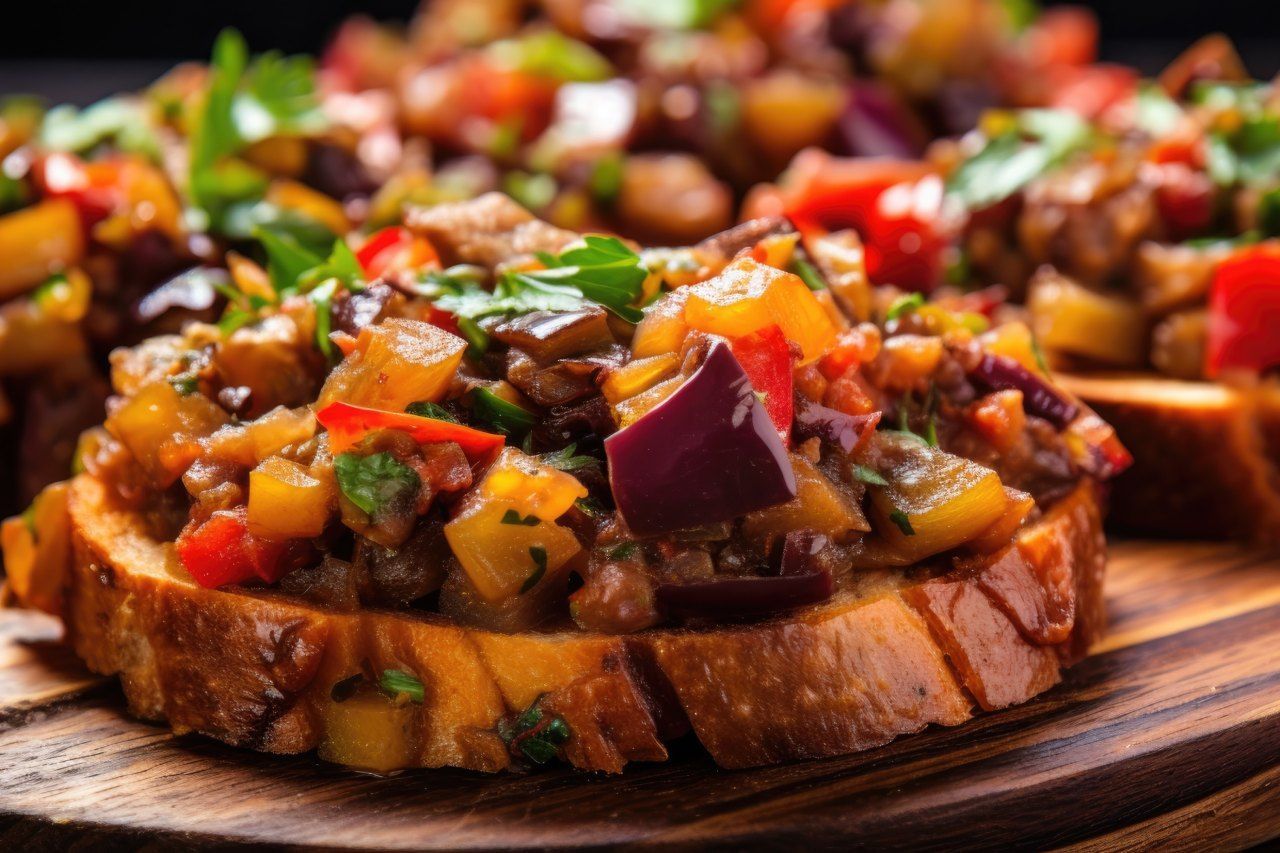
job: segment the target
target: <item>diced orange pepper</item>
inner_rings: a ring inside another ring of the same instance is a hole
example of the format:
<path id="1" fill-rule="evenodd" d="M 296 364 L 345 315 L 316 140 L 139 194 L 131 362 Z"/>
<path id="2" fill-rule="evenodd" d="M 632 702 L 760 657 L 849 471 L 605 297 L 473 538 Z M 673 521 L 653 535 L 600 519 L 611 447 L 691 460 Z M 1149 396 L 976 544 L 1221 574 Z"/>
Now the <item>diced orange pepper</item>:
<path id="1" fill-rule="evenodd" d="M 728 266 L 719 276 L 690 288 L 685 310 L 685 320 L 691 328 L 728 337 L 741 337 L 776 324 L 787 338 L 800 346 L 802 354 L 800 364 L 807 364 L 821 357 L 834 340 L 837 330 L 824 309 L 798 276 L 761 264 L 750 258 L 740 258 Z"/>
<path id="2" fill-rule="evenodd" d="M 356 347 L 330 375 L 321 391 L 318 402 L 320 408 L 339 401 L 386 411 L 402 412 L 412 403 L 420 401 L 440 401 L 453 379 L 466 347 L 464 340 L 425 322 L 399 318 L 393 318 L 379 324 L 363 328 L 357 338 Z"/>
<path id="3" fill-rule="evenodd" d="M 85 243 L 79 215 L 74 204 L 66 199 L 49 199 L 31 207 L 0 217 L 0 296 L 0 300 L 7 300 L 38 285 L 54 273 L 79 263 L 84 255 Z"/>
<path id="4" fill-rule="evenodd" d="M 507 448 L 489 470 L 480 487 L 480 493 L 509 505 L 525 516 L 535 516 L 545 521 L 553 521 L 568 511 L 575 501 L 588 495 L 587 489 L 572 475 L 537 461 L 513 448 Z"/>
<path id="5" fill-rule="evenodd" d="M 637 360 L 680 350 L 689 329 L 685 316 L 685 307 L 691 288 L 683 287 L 666 295 L 645 310 L 645 316 L 637 326 L 632 339 L 632 354 Z"/>

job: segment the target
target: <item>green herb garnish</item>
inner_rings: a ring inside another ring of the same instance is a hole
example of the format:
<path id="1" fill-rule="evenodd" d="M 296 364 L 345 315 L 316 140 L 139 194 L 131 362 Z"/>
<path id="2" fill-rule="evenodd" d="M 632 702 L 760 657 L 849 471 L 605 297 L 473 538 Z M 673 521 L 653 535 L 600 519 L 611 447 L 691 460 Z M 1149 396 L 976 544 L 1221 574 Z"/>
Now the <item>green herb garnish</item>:
<path id="1" fill-rule="evenodd" d="M 40 131 L 40 143 L 45 149 L 84 154 L 102 143 L 111 142 L 119 151 L 141 155 L 155 162 L 160 160 L 161 150 L 150 113 L 144 101 L 126 96 L 115 96 L 100 101 L 82 110 L 70 105 L 63 105 L 52 108 L 45 116 Z"/>
<path id="2" fill-rule="evenodd" d="M 519 593 L 523 594 L 533 589 L 540 581 L 546 573 L 548 566 L 548 556 L 545 548 L 538 546 L 532 546 L 528 549 L 531 558 L 535 564 L 535 568 L 519 589 Z"/>
<path id="3" fill-rule="evenodd" d="M 634 556 L 638 551 L 639 545 L 635 542 L 624 542 L 607 549 L 605 552 L 607 558 L 613 560 L 627 560 Z"/>
<path id="4" fill-rule="evenodd" d="M 889 485 L 888 481 L 880 474 L 873 469 L 867 466 L 859 464 L 855 466 L 854 473 L 855 479 L 865 484 L 872 485 L 885 486 Z"/>
<path id="5" fill-rule="evenodd" d="M 893 300 L 886 313 L 886 322 L 896 321 L 902 316 L 916 310 L 925 304 L 924 294 L 916 292 L 900 296 Z"/>
<path id="6" fill-rule="evenodd" d="M 572 443 L 559 450 L 546 453 L 539 456 L 542 462 L 561 471 L 572 472 L 588 468 L 598 468 L 601 464 L 599 459 L 586 455 L 575 455 L 576 443 Z"/>
<path id="7" fill-rule="evenodd" d="M 792 268 L 795 273 L 806 285 L 812 291 L 819 291 L 827 289 L 826 282 L 817 268 L 798 253 L 792 262 Z"/>
<path id="8" fill-rule="evenodd" d="M 613 69 L 607 59 L 587 44 L 567 36 L 555 30 L 540 30 L 520 37 L 495 42 L 487 49 L 491 58 L 498 64 L 530 75 L 549 78 L 565 82 L 598 82 L 613 77 Z"/>
<path id="9" fill-rule="evenodd" d="M 890 513 L 889 518 L 899 529 L 905 536 L 914 536 L 915 532 L 911 524 L 909 517 L 903 511 L 895 509 Z"/>
<path id="10" fill-rule="evenodd" d="M 389 452 L 382 452 L 363 457 L 353 453 L 342 453 L 334 459 L 334 468 L 339 487 L 348 500 L 372 518 L 377 518 L 392 504 L 416 493 L 420 486 L 420 478 L 414 470 L 398 461 Z"/>
<path id="11" fill-rule="evenodd" d="M 530 706 L 513 719 L 506 717 L 498 722 L 497 732 L 512 754 L 529 760 L 537 764 L 544 764 L 559 755 L 559 747 L 570 739 L 571 731 L 565 720 L 557 715 L 547 716 L 540 707 L 544 696 L 539 696 Z"/>
<path id="12" fill-rule="evenodd" d="M 500 520 L 501 524 L 524 526 L 536 526 L 540 523 L 540 519 L 535 516 L 522 517 L 518 511 L 508 508 Z"/>
<path id="13" fill-rule="evenodd" d="M 425 697 L 425 691 L 423 683 L 415 676 L 402 670 L 388 669 L 383 671 L 379 681 L 379 687 L 394 699 L 403 694 L 416 704 L 423 704 Z"/>
<path id="14" fill-rule="evenodd" d="M 427 401 L 413 402 L 407 407 L 406 412 L 413 415 L 453 423 L 459 423 L 458 419 L 445 408 L 435 403 Z"/>
<path id="15" fill-rule="evenodd" d="M 947 193 L 969 209 L 978 209 L 990 206 L 1018 192 L 1034 179 L 1089 145 L 1093 138 L 1090 126 L 1082 117 L 1066 110 L 1030 109 L 1019 112 L 1017 127 L 989 140 L 979 152 L 960 165 L 948 180 Z"/>

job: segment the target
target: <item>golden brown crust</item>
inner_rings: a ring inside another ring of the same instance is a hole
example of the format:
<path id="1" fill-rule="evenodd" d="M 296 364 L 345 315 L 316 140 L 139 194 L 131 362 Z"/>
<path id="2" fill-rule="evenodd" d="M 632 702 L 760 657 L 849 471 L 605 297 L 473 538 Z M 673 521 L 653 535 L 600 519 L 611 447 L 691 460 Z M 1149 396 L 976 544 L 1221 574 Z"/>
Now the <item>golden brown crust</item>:
<path id="1" fill-rule="evenodd" d="M 333 684 L 365 669 L 397 668 L 412 672 L 424 683 L 425 701 L 414 709 L 412 748 L 403 766 L 455 766 L 494 772 L 511 761 L 494 728 L 499 717 L 543 697 L 542 708 L 564 717 L 572 733 L 565 757 L 579 768 L 618 773 L 628 761 L 665 759 L 664 742 L 691 727 L 719 764 L 730 768 L 838 754 L 874 746 L 933 724 L 956 725 L 971 717 L 973 705 L 992 708 L 1023 702 L 1057 682 L 1061 666 L 1077 657 L 1102 629 L 1101 573 L 1105 559 L 1095 489 L 1087 482 L 1057 505 L 994 561 L 1002 570 L 988 578 L 983 568 L 958 571 L 937 580 L 860 598 L 849 595 L 821 607 L 758 624 L 697 630 L 662 630 L 617 637 L 578 633 L 510 635 L 460 627 L 434 615 L 379 611 L 339 613 L 260 590 L 209 591 L 192 585 L 169 546 L 149 539 L 135 515 L 110 505 L 104 485 L 84 475 L 73 483 L 70 504 L 75 540 L 74 559 L 65 569 L 65 621 L 76 650 L 96 672 L 120 675 L 132 712 L 231 743 L 271 752 L 292 753 L 323 747 Z"/>
<path id="2" fill-rule="evenodd" d="M 1147 535 L 1193 538 L 1236 538 L 1271 547 L 1280 545 L 1280 394 L 1270 385 L 1242 391 L 1218 384 L 1167 379 L 1146 374 L 1058 376 L 1060 383 L 1095 409 L 1113 427 L 1134 458 L 1134 466 L 1115 480 L 1109 520 L 1121 529 Z"/>

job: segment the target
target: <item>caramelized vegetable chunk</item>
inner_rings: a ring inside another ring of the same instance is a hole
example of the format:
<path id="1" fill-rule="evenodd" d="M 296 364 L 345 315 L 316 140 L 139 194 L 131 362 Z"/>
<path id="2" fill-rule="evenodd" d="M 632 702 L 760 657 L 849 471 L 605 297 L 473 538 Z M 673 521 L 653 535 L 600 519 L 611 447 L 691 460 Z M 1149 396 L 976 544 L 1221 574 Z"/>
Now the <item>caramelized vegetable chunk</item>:
<path id="1" fill-rule="evenodd" d="M 393 318 L 361 330 L 354 349 L 330 375 L 319 396 L 318 409 L 337 401 L 391 411 L 403 411 L 413 402 L 438 401 L 444 396 L 466 348 L 465 341 L 435 326 L 420 321 Z"/>

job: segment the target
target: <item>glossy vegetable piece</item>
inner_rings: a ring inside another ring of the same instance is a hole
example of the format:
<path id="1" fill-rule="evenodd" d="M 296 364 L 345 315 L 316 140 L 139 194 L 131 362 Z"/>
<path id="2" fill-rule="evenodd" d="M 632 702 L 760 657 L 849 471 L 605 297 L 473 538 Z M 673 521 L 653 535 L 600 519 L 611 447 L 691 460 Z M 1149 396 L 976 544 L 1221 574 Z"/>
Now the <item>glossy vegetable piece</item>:
<path id="1" fill-rule="evenodd" d="M 1070 423 L 1080 412 L 1079 406 L 1059 391 L 1046 379 L 1032 372 L 1012 359 L 985 353 L 972 375 L 991 390 L 1015 389 L 1022 392 L 1024 408 L 1028 413 L 1045 419 L 1061 429 Z"/>
<path id="2" fill-rule="evenodd" d="M 266 459 L 250 472 L 247 517 L 248 530 L 255 536 L 275 541 L 283 541 L 295 538 L 310 538 L 320 536 L 337 505 L 333 482 L 318 478 L 298 463 L 277 456 Z"/>
<path id="3" fill-rule="evenodd" d="M 715 278 L 689 288 L 684 314 L 685 323 L 691 328 L 731 338 L 741 337 L 777 326 L 786 339 L 797 343 L 801 350 L 800 364 L 807 364 L 821 357 L 834 339 L 838 331 L 822 306 L 798 276 L 760 263 L 749 256 L 734 261 Z"/>
<path id="4" fill-rule="evenodd" d="M 757 393 L 761 395 L 766 410 L 784 444 L 789 444 L 793 417 L 793 357 L 789 343 L 778 326 L 771 326 L 746 336 L 731 339 L 730 344 L 734 355 L 747 375 Z"/>
<path id="5" fill-rule="evenodd" d="M 586 497 L 586 489 L 573 477 L 529 458 L 511 447 L 496 461 L 478 487 L 463 500 L 459 513 L 444 526 L 448 543 L 479 596 L 493 603 L 529 591 L 558 577 L 564 566 L 582 550 L 572 531 L 554 522 L 580 497 Z"/>
<path id="6" fill-rule="evenodd" d="M 1211 286 L 1209 326 L 1205 369 L 1211 378 L 1232 370 L 1257 372 L 1280 364 L 1280 241 L 1269 241 L 1258 245 L 1241 249 L 1219 265 Z"/>
<path id="7" fill-rule="evenodd" d="M 588 305 L 576 311 L 560 312 L 537 311 L 515 317 L 500 324 L 492 335 L 510 346 L 519 348 L 544 364 L 569 356 L 588 352 L 615 342 L 609 327 L 607 312 L 598 306 Z"/>
<path id="8" fill-rule="evenodd" d="M 399 704 L 390 697 L 371 687 L 366 687 L 343 701 L 330 701 L 323 704 L 323 736 L 317 748 L 317 755 L 323 760 L 373 772 L 386 772 L 412 764 L 417 748 L 417 735 L 421 708 L 412 703 Z"/>
<path id="9" fill-rule="evenodd" d="M 1009 544 L 1027 518 L 1035 507 L 1035 500 L 1031 495 L 1005 486 L 1004 492 L 1008 502 L 1005 512 L 988 528 L 969 542 L 969 547 L 980 553 L 992 553 Z"/>
<path id="10" fill-rule="evenodd" d="M 318 409 L 339 401 L 381 410 L 403 412 L 411 403 L 422 401 L 438 402 L 445 394 L 466 348 L 464 340 L 428 323 L 400 318 L 392 318 L 360 330 L 354 349 L 328 377 L 317 401 Z"/>
<path id="11" fill-rule="evenodd" d="M 335 455 L 344 452 L 357 444 L 371 432 L 388 429 L 407 432 L 420 444 L 452 441 L 457 443 L 472 461 L 487 460 L 499 451 L 505 442 L 504 436 L 486 432 L 451 422 L 399 412 L 386 412 L 336 401 L 320 410 L 315 417 L 329 432 L 329 447 Z"/>
<path id="12" fill-rule="evenodd" d="M 882 415 L 880 411 L 859 415 L 848 414 L 815 403 L 805 398 L 797 401 L 795 415 L 795 431 L 798 438 L 803 439 L 817 437 L 838 447 L 847 454 L 856 455 L 873 435 Z"/>
<path id="13" fill-rule="evenodd" d="M 788 502 L 749 513 L 742 523 L 742 532 L 748 539 L 763 540 L 786 536 L 790 532 L 804 528 L 817 532 L 837 541 L 846 541 L 851 535 L 869 531 L 870 527 L 860 505 L 853 495 L 833 482 L 805 458 L 792 453 L 790 457 L 797 487 L 796 496 Z"/>
<path id="14" fill-rule="evenodd" d="M 53 613 L 61 612 L 65 571 L 70 565 L 72 550 L 70 518 L 67 509 L 68 482 L 59 482 L 42 489 L 24 514 L 6 519 L 0 527 L 0 543 L 3 547 L 3 562 L 8 584 L 19 599 L 27 606 Z"/>
<path id="15" fill-rule="evenodd" d="M 978 464 L 927 445 L 913 437 L 882 431 L 875 436 L 887 464 L 878 471 L 889 484 L 870 486 L 872 516 L 876 530 L 893 553 L 908 564 L 970 542 L 993 525 L 1007 510 L 1008 501 L 999 477 L 995 472 Z"/>
<path id="16" fill-rule="evenodd" d="M 797 485 L 786 450 L 748 378 L 726 342 L 714 342 L 702 366 L 668 398 L 605 441 L 612 491 L 618 507 L 632 533 L 647 536 L 731 520 L 747 513 L 788 501 L 796 495 Z"/>
<path id="17" fill-rule="evenodd" d="M 109 415 L 106 422 L 107 429 L 122 442 L 145 472 L 158 484 L 166 487 L 175 481 L 189 466 L 198 450 L 193 441 L 211 434 L 230 419 L 217 404 L 200 394 L 180 395 L 168 382 L 158 381 L 145 386 Z"/>
<path id="18" fill-rule="evenodd" d="M 676 352 L 680 349 L 689 330 L 689 326 L 685 319 L 685 307 L 690 291 L 689 287 L 683 287 L 664 296 L 644 310 L 645 317 L 637 326 L 632 339 L 632 354 L 636 360 Z"/>
<path id="19" fill-rule="evenodd" d="M 52 274 L 75 265 L 81 261 L 85 250 L 85 243 L 76 209 L 72 203 L 64 199 L 50 199 L 23 210 L 0 217 L 0 286 L 0 300 L 7 300 L 37 286 Z"/>
<path id="20" fill-rule="evenodd" d="M 942 182 L 929 165 L 916 161 L 881 159 L 835 158 L 813 149 L 800 154 L 789 167 L 785 183 L 778 188 L 757 190 L 747 199 L 746 216 L 786 215 L 807 238 L 851 228 L 863 238 L 867 275 L 873 284 L 895 284 L 905 290 L 928 292 L 942 280 L 943 254 L 947 242 L 941 222 Z"/>
<path id="21" fill-rule="evenodd" d="M 1030 287 L 1028 302 L 1032 327 L 1038 340 L 1046 349 L 1086 358 L 1116 366 L 1139 366 L 1144 362 L 1147 348 L 1147 319 L 1140 305 L 1130 299 L 1093 292 L 1057 274 L 1037 277 Z"/>
<path id="22" fill-rule="evenodd" d="M 601 386 L 601 391 L 606 400 L 615 405 L 647 390 L 673 374 L 679 366 L 680 360 L 677 353 L 672 352 L 643 358 L 636 358 L 616 370 L 610 372 Z"/>
<path id="23" fill-rule="evenodd" d="M 249 532 L 246 509 L 240 508 L 233 511 L 222 510 L 215 512 L 201 524 L 189 524 L 177 538 L 176 548 L 180 561 L 196 582 L 204 588 L 212 588 L 259 579 L 267 583 L 275 583 L 286 571 L 283 559 L 286 549 L 284 544 L 263 539 Z"/>
<path id="24" fill-rule="evenodd" d="M 415 235 L 404 227 L 396 226 L 382 229 L 370 237 L 356 253 L 356 257 L 366 274 L 372 279 L 394 272 L 414 270 L 439 265 L 439 257 L 433 246 L 426 238 Z"/>

